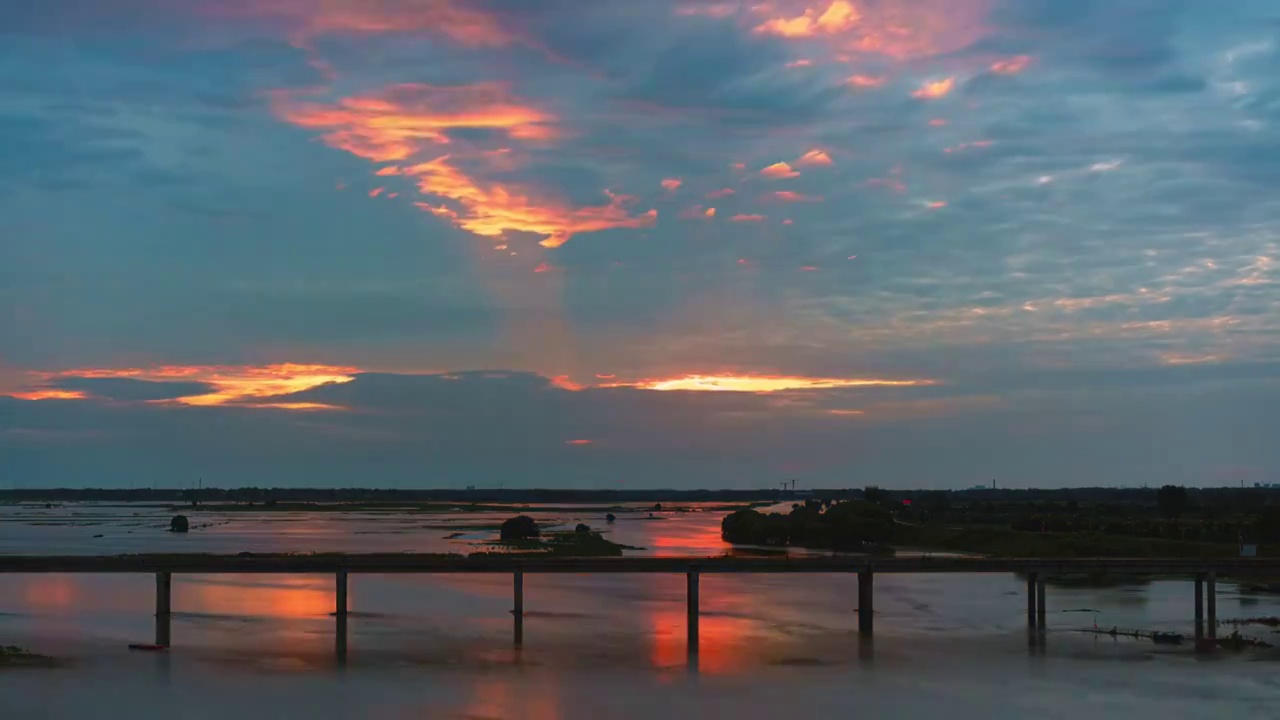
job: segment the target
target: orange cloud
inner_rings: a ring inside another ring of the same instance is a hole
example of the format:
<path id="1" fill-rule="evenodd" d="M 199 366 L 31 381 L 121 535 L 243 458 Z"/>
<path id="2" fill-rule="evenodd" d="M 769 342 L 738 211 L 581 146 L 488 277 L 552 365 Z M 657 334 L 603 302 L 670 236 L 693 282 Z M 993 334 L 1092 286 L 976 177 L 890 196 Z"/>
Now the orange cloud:
<path id="1" fill-rule="evenodd" d="M 446 155 L 431 161 L 402 169 L 403 174 L 415 177 L 421 192 L 453 200 L 460 208 L 451 219 L 464 230 L 486 237 L 501 238 L 509 231 L 525 232 L 541 236 L 540 245 L 553 248 L 561 246 L 575 235 L 614 228 L 639 228 L 652 226 L 657 220 L 657 211 L 652 209 L 640 215 L 630 215 L 625 206 L 635 198 L 604 191 L 609 198 L 608 204 L 573 209 L 555 200 L 545 199 L 535 200 L 515 186 L 498 183 L 483 184 L 449 163 L 450 157 Z"/>
<path id="2" fill-rule="evenodd" d="M 316 37 L 330 34 L 429 33 L 441 35 L 457 43 L 470 46 L 503 46 L 517 41 L 516 35 L 503 26 L 498 17 L 477 8 L 464 0 L 222 0 L 205 11 L 224 15 L 278 18 L 290 27 L 290 39 L 296 45 L 307 48 Z"/>
<path id="3" fill-rule="evenodd" d="M 887 82 L 887 78 L 880 76 L 875 76 L 860 74 L 855 74 L 846 79 L 846 84 L 858 88 L 873 88 L 882 86 Z"/>
<path id="4" fill-rule="evenodd" d="M 673 192 L 682 186 L 682 180 L 679 178 L 665 178 L 660 183 L 662 188 L 669 192 Z"/>
<path id="5" fill-rule="evenodd" d="M 545 140 L 555 136 L 551 124 L 555 118 L 512 97 L 504 84 L 483 83 L 475 85 L 452 87 L 400 85 L 373 95 L 341 99 L 334 105 L 298 102 L 289 93 L 276 93 L 273 108 L 281 118 L 302 127 L 327 131 L 321 138 L 328 144 L 374 162 L 405 161 L 441 144 L 451 143 L 448 133 L 455 129 L 488 129 L 518 140 Z M 607 192 L 609 203 L 575 209 L 557 198 L 509 183 L 485 183 L 462 169 L 449 154 L 412 165 L 381 168 L 376 175 L 414 177 L 421 193 L 449 200 L 451 204 L 414 203 L 420 208 L 445 219 L 474 234 L 501 239 L 509 231 L 541 235 L 541 245 L 558 248 L 576 234 L 615 228 L 652 227 L 657 217 L 656 209 L 634 216 L 624 207 L 635 199 Z M 488 160 L 494 153 L 483 153 L 478 156 Z"/>
<path id="6" fill-rule="evenodd" d="M 162 366 L 150 368 L 89 368 L 50 373 L 33 373 L 40 381 L 46 383 L 65 377 L 100 378 L 124 378 L 157 382 L 174 381 L 199 382 L 212 386 L 212 392 L 181 397 L 162 401 L 191 406 L 209 406 L 230 405 L 261 408 L 265 407 L 294 410 L 340 409 L 329 405 L 294 402 L 276 403 L 264 401 L 268 397 L 292 394 L 327 384 L 340 384 L 352 381 L 359 368 L 306 364 L 283 363 L 263 366 Z M 84 399 L 86 393 L 47 389 L 12 394 L 23 399 Z"/>
<path id="7" fill-rule="evenodd" d="M 1020 73 L 1031 63 L 1031 57 L 1024 55 L 1020 55 L 1005 59 L 995 62 L 991 67 L 991 71 L 998 74 L 1011 75 Z"/>
<path id="8" fill-rule="evenodd" d="M 705 213 L 704 213 L 706 217 L 710 218 L 716 216 L 716 208 L 711 207 L 706 209 Z"/>
<path id="9" fill-rule="evenodd" d="M 374 94 L 340 99 L 334 104 L 299 101 L 296 93 L 281 90 L 270 95 L 272 110 L 281 119 L 303 128 L 326 131 L 320 138 L 330 146 L 375 162 L 403 161 L 432 146 L 450 143 L 449 132 L 456 129 L 484 129 L 502 132 L 513 138 L 528 140 L 546 140 L 553 136 L 552 124 L 556 118 L 511 96 L 506 85 L 498 83 L 480 83 L 472 85 L 450 86 L 407 84 L 393 86 Z"/>
<path id="10" fill-rule="evenodd" d="M 551 272 L 554 268 L 546 262 L 540 262 L 533 270 L 534 273 L 544 273 Z"/>
<path id="11" fill-rule="evenodd" d="M 737 192 L 731 188 L 723 188 L 712 191 L 706 194 L 707 199 L 717 199 L 733 195 Z"/>
<path id="12" fill-rule="evenodd" d="M 7 397 L 30 401 L 55 400 L 65 400 L 84 399 L 88 396 L 82 391 L 72 391 L 51 389 L 36 390 L 10 393 Z"/>
<path id="13" fill-rule="evenodd" d="M 730 218 L 731 221 L 736 222 L 761 222 L 765 220 L 765 216 L 757 214 L 736 214 Z"/>
<path id="14" fill-rule="evenodd" d="M 930 209 L 939 209 L 947 207 L 947 202 L 943 201 L 926 201 L 926 207 Z"/>
<path id="15" fill-rule="evenodd" d="M 715 212 L 714 208 L 705 208 L 701 205 L 694 205 L 682 211 L 679 216 L 682 219 L 693 219 L 698 220 L 714 216 Z"/>
<path id="16" fill-rule="evenodd" d="M 566 445 L 577 445 L 575 446 L 589 445 L 593 443 L 593 441 L 588 439 L 573 439 L 565 442 Z"/>
<path id="17" fill-rule="evenodd" d="M 772 194 L 773 198 L 785 202 L 818 202 L 823 199 L 818 196 L 812 196 L 790 191 L 777 191 Z"/>
<path id="18" fill-rule="evenodd" d="M 799 172 L 794 170 L 790 165 L 785 162 L 779 162 L 764 168 L 760 171 L 760 175 L 773 179 L 778 179 L 793 178 L 799 176 Z"/>
<path id="19" fill-rule="evenodd" d="M 827 166 L 834 165 L 834 162 L 826 152 L 818 149 L 812 149 L 800 157 L 795 163 L 800 166 Z"/>
<path id="20" fill-rule="evenodd" d="M 954 78 L 949 77 L 939 80 L 926 82 L 922 86 L 912 93 L 912 97 L 920 99 L 936 99 L 944 97 L 950 93 L 954 87 Z"/>
<path id="21" fill-rule="evenodd" d="M 759 34 L 767 34 L 790 38 L 805 38 L 823 35 L 833 35 L 845 32 L 854 28 L 862 18 L 857 9 L 847 0 L 835 0 L 821 13 L 807 8 L 802 15 L 791 17 L 780 17 L 767 20 L 756 27 L 754 31 Z"/>
<path id="22" fill-rule="evenodd" d="M 386 190 L 380 187 L 369 191 L 368 196 L 371 198 L 376 198 Z"/>
<path id="23" fill-rule="evenodd" d="M 619 383 L 608 387 L 621 386 L 660 391 L 702 391 L 766 393 L 795 390 L 815 390 L 872 386 L 887 387 L 903 387 L 936 385 L 938 381 L 918 379 L 903 380 L 872 378 L 832 378 L 776 375 L 688 374 L 671 378 L 642 380 L 630 383 Z"/>
<path id="24" fill-rule="evenodd" d="M 991 0 L 860 0 L 856 3 L 849 0 L 775 0 L 750 5 L 750 12 L 756 16 L 748 21 L 755 33 L 804 42 L 821 41 L 829 45 L 839 60 L 850 63 L 867 54 L 884 55 L 901 61 L 948 53 L 967 47 L 986 33 L 984 22 Z"/>

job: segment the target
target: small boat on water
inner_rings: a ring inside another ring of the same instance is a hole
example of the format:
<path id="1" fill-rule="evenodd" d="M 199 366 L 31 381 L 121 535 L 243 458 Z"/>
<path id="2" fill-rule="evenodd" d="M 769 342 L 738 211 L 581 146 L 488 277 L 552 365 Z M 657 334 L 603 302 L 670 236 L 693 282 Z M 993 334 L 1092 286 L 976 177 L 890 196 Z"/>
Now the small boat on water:
<path id="1" fill-rule="evenodd" d="M 1151 636 L 1154 643 L 1159 644 L 1171 644 L 1175 645 L 1180 644 L 1184 639 L 1184 635 L 1173 632 L 1153 632 Z"/>

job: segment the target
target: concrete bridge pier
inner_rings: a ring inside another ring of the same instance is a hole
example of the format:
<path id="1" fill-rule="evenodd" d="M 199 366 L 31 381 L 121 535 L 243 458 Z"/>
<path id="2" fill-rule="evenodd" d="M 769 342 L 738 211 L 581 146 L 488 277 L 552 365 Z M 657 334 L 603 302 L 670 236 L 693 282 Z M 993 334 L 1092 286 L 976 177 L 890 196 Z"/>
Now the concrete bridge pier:
<path id="1" fill-rule="evenodd" d="M 1195 599 L 1194 612 L 1195 642 L 1197 649 L 1204 649 L 1206 640 L 1215 641 L 1217 632 L 1216 603 L 1216 573 L 1211 571 L 1206 573 L 1196 573 L 1194 584 Z"/>
<path id="2" fill-rule="evenodd" d="M 1211 571 L 1207 575 L 1206 584 L 1207 626 L 1207 635 L 1208 639 L 1212 640 L 1216 639 L 1216 630 L 1217 626 L 1216 613 L 1216 573 Z"/>
<path id="3" fill-rule="evenodd" d="M 699 572 L 695 569 L 687 572 L 687 651 L 690 657 L 697 655 L 699 647 L 699 617 L 700 613 L 699 584 Z"/>
<path id="4" fill-rule="evenodd" d="M 1046 617 L 1047 613 L 1046 596 L 1046 584 L 1043 574 L 1037 573 L 1036 578 L 1036 626 L 1040 631 L 1044 631 L 1047 626 Z"/>
<path id="5" fill-rule="evenodd" d="M 514 644 L 516 648 L 522 648 L 523 644 L 523 622 L 524 618 L 523 587 L 523 574 L 522 570 L 515 570 L 513 574 L 513 620 Z"/>
<path id="6" fill-rule="evenodd" d="M 1037 607 L 1038 609 L 1037 595 L 1038 573 L 1031 573 L 1027 575 L 1027 627 L 1034 630 L 1037 626 Z"/>
<path id="7" fill-rule="evenodd" d="M 170 572 L 161 571 L 155 573 L 156 587 L 155 644 L 161 646 L 168 647 L 171 642 L 171 599 L 172 577 Z"/>
<path id="8" fill-rule="evenodd" d="M 336 573 L 335 582 L 335 619 L 336 623 L 335 634 L 335 652 L 339 663 L 344 663 L 347 657 L 348 641 L 348 574 L 346 570 L 341 570 Z"/>
<path id="9" fill-rule="evenodd" d="M 1194 633 L 1196 646 L 1199 648 L 1204 638 L 1204 587 L 1205 573 L 1196 573 L 1194 581 L 1194 591 L 1195 595 L 1194 606 Z"/>
<path id="10" fill-rule="evenodd" d="M 873 635 L 874 593 L 874 575 L 870 570 L 858 572 L 858 617 L 859 633 L 868 637 Z"/>

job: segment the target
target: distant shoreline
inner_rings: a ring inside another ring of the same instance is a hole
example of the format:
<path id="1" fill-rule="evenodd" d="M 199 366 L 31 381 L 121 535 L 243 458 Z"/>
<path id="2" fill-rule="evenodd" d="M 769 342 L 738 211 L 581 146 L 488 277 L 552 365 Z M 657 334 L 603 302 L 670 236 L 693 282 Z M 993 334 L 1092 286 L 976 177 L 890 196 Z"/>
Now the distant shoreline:
<path id="1" fill-rule="evenodd" d="M 193 499 L 203 503 L 356 503 L 361 504 L 411 502 L 486 503 L 511 504 L 582 503 L 594 504 L 692 502 L 801 502 L 806 499 L 848 500 L 862 497 L 863 488 L 766 489 L 624 489 L 512 488 L 267 488 L 251 487 L 229 488 L 10 488 L 0 489 L 0 503 L 29 502 L 147 502 L 189 504 Z M 938 492 L 957 500 L 1032 502 L 1116 502 L 1155 506 L 1155 488 L 1123 488 L 1079 487 L 1048 489 L 971 488 L 950 490 L 881 488 L 887 500 L 900 501 Z M 1207 499 L 1247 496 L 1254 499 L 1280 498 L 1280 488 L 1239 488 L 1227 486 L 1215 488 L 1186 488 L 1190 497 Z"/>

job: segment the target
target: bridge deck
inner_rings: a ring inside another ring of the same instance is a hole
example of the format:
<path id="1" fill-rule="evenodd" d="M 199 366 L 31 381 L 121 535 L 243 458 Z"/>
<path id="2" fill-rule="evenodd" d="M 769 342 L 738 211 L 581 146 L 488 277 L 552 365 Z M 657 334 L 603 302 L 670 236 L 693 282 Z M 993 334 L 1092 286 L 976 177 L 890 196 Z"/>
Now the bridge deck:
<path id="1" fill-rule="evenodd" d="M 1100 573 L 1186 575 L 1213 572 L 1220 576 L 1280 575 L 1280 558 L 1160 559 L 1090 558 L 1071 559 L 1055 558 L 1006 559 L 969 557 L 885 557 L 829 556 L 798 558 L 690 557 L 556 558 L 509 555 L 479 557 L 411 554 L 244 554 L 230 555 L 194 554 L 87 556 L 0 556 L 0 573 L 454 573 L 507 573 L 511 572 L 568 574 L 605 573 L 818 573 Z"/>

